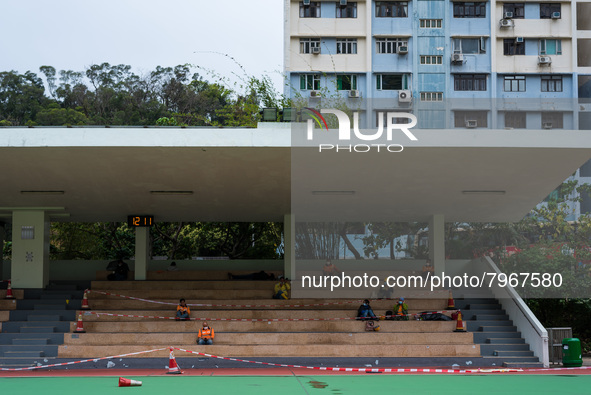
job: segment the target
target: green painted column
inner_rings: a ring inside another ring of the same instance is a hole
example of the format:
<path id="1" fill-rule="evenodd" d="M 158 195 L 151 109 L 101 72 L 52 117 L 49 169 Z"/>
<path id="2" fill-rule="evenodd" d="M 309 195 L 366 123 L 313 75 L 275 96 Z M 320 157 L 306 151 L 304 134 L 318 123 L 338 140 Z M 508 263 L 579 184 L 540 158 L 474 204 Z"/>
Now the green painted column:
<path id="1" fill-rule="evenodd" d="M 49 244 L 50 240 L 49 235 L 50 226 L 49 215 L 43 210 L 14 210 L 12 216 L 12 251 L 11 274 L 12 286 L 15 288 L 43 288 L 49 284 Z"/>
<path id="2" fill-rule="evenodd" d="M 151 258 L 150 249 L 150 242 L 149 237 L 150 227 L 135 227 L 135 280 L 147 280 L 147 271 L 148 263 Z"/>
<path id="3" fill-rule="evenodd" d="M 444 215 L 440 214 L 433 214 L 429 221 L 429 256 L 433 264 L 434 274 L 439 275 L 445 271 L 445 231 L 444 224 L 445 226 Z"/>

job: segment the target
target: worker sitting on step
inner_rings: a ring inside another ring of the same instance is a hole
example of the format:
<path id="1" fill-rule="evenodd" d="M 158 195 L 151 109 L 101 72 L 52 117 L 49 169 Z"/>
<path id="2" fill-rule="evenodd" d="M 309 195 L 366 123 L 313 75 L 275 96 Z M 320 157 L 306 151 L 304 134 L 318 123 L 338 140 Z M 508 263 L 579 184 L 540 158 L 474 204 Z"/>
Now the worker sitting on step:
<path id="1" fill-rule="evenodd" d="M 275 283 L 273 298 L 276 299 L 289 299 L 288 291 L 290 290 L 290 284 L 289 284 L 287 279 L 281 276 L 280 277 L 280 282 L 276 284 Z"/>
<path id="2" fill-rule="evenodd" d="M 208 323 L 205 320 L 202 325 L 202 328 L 199 329 L 197 343 L 200 345 L 209 345 L 213 344 L 213 340 L 215 335 L 212 327 L 209 327 Z"/>
<path id="3" fill-rule="evenodd" d="M 176 317 L 174 318 L 178 321 L 179 320 L 189 320 L 190 310 L 191 309 L 187 306 L 184 298 L 181 298 L 177 307 Z"/>
<path id="4" fill-rule="evenodd" d="M 408 306 L 405 302 L 405 301 L 404 297 L 400 297 L 399 301 L 398 301 L 394 307 L 394 315 L 396 320 L 408 320 Z"/>

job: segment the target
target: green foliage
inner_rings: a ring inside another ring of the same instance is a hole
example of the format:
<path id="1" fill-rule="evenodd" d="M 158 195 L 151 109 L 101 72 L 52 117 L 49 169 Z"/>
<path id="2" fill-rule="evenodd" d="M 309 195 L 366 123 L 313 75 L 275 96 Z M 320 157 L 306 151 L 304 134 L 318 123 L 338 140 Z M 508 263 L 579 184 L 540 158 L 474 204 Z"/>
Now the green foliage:
<path id="1" fill-rule="evenodd" d="M 12 126 L 12 123 L 10 121 L 4 120 L 0 120 L 0 127 L 8 127 Z"/>
<path id="2" fill-rule="evenodd" d="M 56 108 L 41 110 L 37 115 L 36 119 L 38 124 L 44 126 L 52 126 L 75 125 L 87 125 L 88 119 L 85 114 L 72 109 Z"/>

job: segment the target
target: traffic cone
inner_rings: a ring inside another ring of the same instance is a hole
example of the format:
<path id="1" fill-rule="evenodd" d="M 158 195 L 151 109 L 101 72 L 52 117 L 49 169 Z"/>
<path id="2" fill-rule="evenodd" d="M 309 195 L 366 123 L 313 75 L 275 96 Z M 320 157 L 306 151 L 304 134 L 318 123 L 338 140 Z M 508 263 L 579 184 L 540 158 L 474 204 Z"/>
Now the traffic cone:
<path id="1" fill-rule="evenodd" d="M 448 303 L 447 310 L 455 309 L 455 305 L 451 289 L 449 292 Z"/>
<path id="2" fill-rule="evenodd" d="M 464 323 L 462 319 L 462 315 L 460 311 L 458 310 L 457 320 L 456 329 L 455 328 L 454 332 L 466 332 L 466 330 L 464 327 Z"/>
<path id="3" fill-rule="evenodd" d="M 142 382 L 140 381 L 119 377 L 119 381 L 118 386 L 121 387 L 137 386 L 141 386 L 142 384 Z"/>
<path id="4" fill-rule="evenodd" d="M 83 296 L 81 308 L 81 310 L 90 310 L 90 308 L 88 302 L 87 294 L 88 290 L 85 290 Z"/>
<path id="5" fill-rule="evenodd" d="M 84 330 L 82 318 L 82 314 L 79 314 L 78 317 L 76 329 L 75 328 L 74 333 L 86 333 L 86 331 Z"/>
<path id="6" fill-rule="evenodd" d="M 11 280 L 7 280 L 8 284 L 7 287 L 6 296 L 5 294 L 5 299 L 13 299 L 15 298 L 13 294 L 11 284 Z"/>
<path id="7" fill-rule="evenodd" d="M 169 362 L 169 368 L 167 374 L 183 374 L 183 373 L 178 365 L 174 356 L 173 349 L 174 348 L 170 347 Z"/>

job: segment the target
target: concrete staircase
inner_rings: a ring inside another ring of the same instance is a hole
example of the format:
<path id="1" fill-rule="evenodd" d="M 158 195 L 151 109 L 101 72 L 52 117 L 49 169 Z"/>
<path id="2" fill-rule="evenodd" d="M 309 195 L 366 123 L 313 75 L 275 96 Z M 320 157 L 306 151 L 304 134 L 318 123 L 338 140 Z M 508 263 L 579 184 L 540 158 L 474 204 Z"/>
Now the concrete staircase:
<path id="1" fill-rule="evenodd" d="M 473 343 L 473 333 L 454 333 L 455 321 L 380 321 L 381 330 L 377 332 L 365 332 L 365 322 L 354 320 L 314 320 L 329 318 L 354 318 L 360 302 L 340 299 L 313 299 L 279 300 L 269 299 L 274 281 L 261 281 L 197 280 L 193 281 L 127 281 L 115 282 L 93 281 L 92 290 L 159 301 L 169 305 L 152 303 L 93 292 L 89 296 L 90 312 L 82 312 L 86 333 L 66 333 L 63 344 L 58 351 L 59 358 L 77 359 L 129 353 L 171 346 L 224 356 L 258 358 L 352 358 L 361 357 L 382 358 L 420 358 L 440 366 L 439 358 L 446 360 L 445 365 L 450 366 L 460 360 L 474 360 L 480 358 L 480 346 Z M 217 333 L 213 346 L 196 346 L 196 340 L 201 321 L 178 321 L 156 317 L 173 317 L 180 297 L 187 299 L 188 304 L 239 305 L 243 307 L 215 306 L 191 307 L 191 317 L 210 319 L 219 318 L 227 320 L 209 322 Z M 443 292 L 440 296 L 428 299 L 406 298 L 412 313 L 444 309 L 447 305 L 447 292 Z M 371 303 L 375 313 L 382 314 L 393 308 L 392 300 L 376 300 Z M 157 353 L 137 355 L 138 358 L 167 358 L 168 350 Z M 119 317 L 94 314 L 98 312 L 146 316 L 151 318 Z M 280 319 L 286 318 L 307 319 L 299 321 L 233 321 L 229 320 Z M 336 304 L 295 308 L 287 305 L 329 303 L 340 302 Z M 71 322 L 70 332 L 74 330 L 76 323 Z"/>
<path id="2" fill-rule="evenodd" d="M 58 346 L 63 343 L 63 334 L 70 331 L 70 322 L 76 319 L 76 310 L 80 308 L 83 291 L 73 284 L 52 284 L 44 290 L 32 289 L 21 290 L 23 299 L 16 300 L 16 309 L 9 310 L 9 320 L 2 323 L 2 331 L 0 335 L 0 365 L 21 366 L 26 366 L 56 358 L 58 354 Z"/>
<path id="3" fill-rule="evenodd" d="M 468 331 L 473 333 L 475 343 L 479 344 L 482 357 L 491 365 L 502 367 L 544 367 L 538 357 L 534 356 L 533 352 L 523 338 L 492 294 L 486 294 L 472 295 L 465 293 L 463 298 L 455 299 L 456 307 L 461 309 Z"/>

